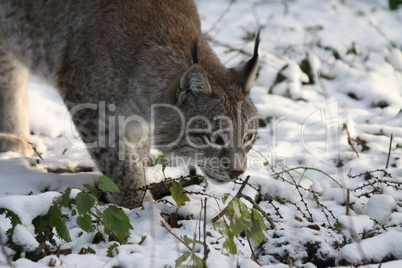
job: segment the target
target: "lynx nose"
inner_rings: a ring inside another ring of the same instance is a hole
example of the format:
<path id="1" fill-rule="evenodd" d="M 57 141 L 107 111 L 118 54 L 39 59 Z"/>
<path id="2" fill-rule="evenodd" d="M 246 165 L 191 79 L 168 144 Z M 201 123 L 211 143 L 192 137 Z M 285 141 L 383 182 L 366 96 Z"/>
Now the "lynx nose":
<path id="1" fill-rule="evenodd" d="M 229 173 L 232 178 L 232 179 L 236 178 L 245 172 L 241 170 L 232 170 L 234 171 L 230 171 Z"/>

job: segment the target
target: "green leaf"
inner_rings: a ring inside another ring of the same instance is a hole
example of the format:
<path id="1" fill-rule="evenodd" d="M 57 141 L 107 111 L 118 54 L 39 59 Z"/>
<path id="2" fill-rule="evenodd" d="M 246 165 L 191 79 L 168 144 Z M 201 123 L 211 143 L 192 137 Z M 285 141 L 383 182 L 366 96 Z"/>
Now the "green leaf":
<path id="1" fill-rule="evenodd" d="M 45 243 L 48 238 L 49 240 L 49 233 L 48 235 L 49 229 L 49 224 L 48 215 L 44 216 L 39 216 L 35 218 L 32 222 L 35 228 L 36 240 L 40 243 Z"/>
<path id="2" fill-rule="evenodd" d="M 96 251 L 90 247 L 86 247 L 88 248 L 83 248 L 82 247 L 81 252 L 84 252 L 84 254 L 89 254 L 87 253 L 92 254 L 96 254 Z M 81 254 L 80 252 L 79 254 Z"/>
<path id="3" fill-rule="evenodd" d="M 98 189 L 89 184 L 84 184 L 83 186 L 96 198 L 100 197 L 99 196 L 99 192 Z"/>
<path id="4" fill-rule="evenodd" d="M 251 209 L 252 225 L 251 227 L 245 230 L 246 232 L 246 236 L 250 238 L 252 241 L 258 245 L 263 241 L 264 237 L 264 236 L 263 232 L 266 231 L 266 227 L 262 218 L 258 211 L 254 210 L 256 209 Z"/>
<path id="5" fill-rule="evenodd" d="M 55 205 L 52 205 L 49 209 L 48 214 L 47 212 L 48 220 L 49 225 L 54 227 L 60 224 L 61 224 L 62 220 L 61 219 L 61 208 Z"/>
<path id="6" fill-rule="evenodd" d="M 88 233 L 92 231 L 92 219 L 90 215 L 86 214 L 85 215 L 79 216 L 78 216 L 76 221 L 79 227 Z"/>
<path id="7" fill-rule="evenodd" d="M 12 226 L 14 227 L 19 224 L 21 224 L 21 222 L 18 216 L 13 211 L 3 208 L 0 209 L 0 214 L 5 214 L 6 217 L 10 219 Z"/>
<path id="8" fill-rule="evenodd" d="M 162 164 L 166 164 L 167 160 L 166 160 L 164 155 L 162 154 L 160 154 L 155 158 L 154 163 L 155 165 Z"/>
<path id="9" fill-rule="evenodd" d="M 111 179 L 106 176 L 101 176 L 99 179 L 99 183 L 98 185 L 99 189 L 103 191 L 112 193 L 114 192 L 118 192 L 120 191 L 118 187 L 116 185 Z"/>
<path id="10" fill-rule="evenodd" d="M 402 4 L 402 1 L 400 0 L 388 0 L 389 9 L 392 11 L 395 10 L 397 10 L 399 5 Z"/>
<path id="11" fill-rule="evenodd" d="M 93 195 L 81 192 L 79 193 L 78 193 L 75 199 L 77 210 L 80 215 L 87 213 L 95 204 L 95 198 Z"/>
<path id="12" fill-rule="evenodd" d="M 262 217 L 260 213 L 256 210 L 252 208 L 251 210 L 252 214 L 253 220 L 256 220 L 261 229 L 262 230 L 266 233 L 268 234 L 266 227 L 266 226 Z"/>
<path id="13" fill-rule="evenodd" d="M 230 227 L 224 222 L 225 231 L 224 231 L 226 239 L 223 244 L 222 246 L 222 250 L 226 250 L 229 253 L 233 254 L 237 254 L 237 247 L 234 241 L 234 236 L 235 236 Z"/>
<path id="14" fill-rule="evenodd" d="M 55 226 L 59 237 L 63 239 L 63 240 L 67 242 L 71 242 L 72 240 L 65 220 L 64 219 L 61 223 Z"/>
<path id="15" fill-rule="evenodd" d="M 97 188 L 93 188 L 91 191 L 91 193 L 95 198 L 99 198 L 99 192 Z"/>
<path id="16" fill-rule="evenodd" d="M 186 246 L 188 246 L 193 243 L 193 239 L 190 238 L 186 235 L 184 235 L 183 238 L 183 240 Z"/>
<path id="17" fill-rule="evenodd" d="M 114 255 L 113 250 L 116 249 L 119 245 L 117 243 L 113 243 L 112 245 L 108 247 L 107 252 L 107 257 L 113 257 Z"/>
<path id="18" fill-rule="evenodd" d="M 108 234 L 112 234 L 112 230 L 115 233 L 122 244 L 125 240 L 125 238 L 129 236 L 129 230 L 133 228 L 129 220 L 129 219 L 122 209 L 119 208 L 113 205 L 112 205 L 103 211 L 103 219 L 105 228 L 105 232 Z"/>
<path id="19" fill-rule="evenodd" d="M 235 235 L 237 235 L 252 225 L 251 215 L 249 211 L 247 206 L 237 198 L 234 197 L 230 202 L 228 205 L 228 208 L 225 215 L 229 219 L 230 223 L 230 227 L 234 234 Z"/>
<path id="20" fill-rule="evenodd" d="M 71 199 L 70 201 L 71 188 L 69 187 L 67 187 L 64 194 L 59 197 L 56 202 L 57 203 L 64 207 L 68 207 L 70 204 Z"/>
<path id="21" fill-rule="evenodd" d="M 83 184 L 84 187 L 89 191 L 91 191 L 94 187 L 92 185 L 88 184 Z"/>
<path id="22" fill-rule="evenodd" d="M 99 230 L 95 235 L 92 242 L 94 244 L 99 244 L 100 242 L 104 242 L 105 240 L 102 233 Z"/>
<path id="23" fill-rule="evenodd" d="M 191 254 L 191 252 L 187 251 L 185 252 L 184 252 L 182 256 L 181 256 L 177 259 L 175 261 L 175 267 L 181 267 L 181 264 L 189 258 Z"/>
<path id="24" fill-rule="evenodd" d="M 147 237 L 145 234 L 143 237 L 142 235 L 140 242 L 137 244 L 142 245 L 143 244 Z"/>
<path id="25" fill-rule="evenodd" d="M 170 187 L 170 191 L 172 195 L 173 198 L 179 207 L 184 206 L 186 201 L 190 201 L 190 198 L 184 193 L 184 189 L 183 188 L 180 184 L 175 181 L 172 181 L 172 186 Z"/>
<path id="26" fill-rule="evenodd" d="M 229 193 L 225 193 L 223 197 L 222 196 L 222 201 L 224 205 L 226 201 L 230 195 Z"/>
<path id="27" fill-rule="evenodd" d="M 194 263 L 193 267 L 198 267 L 196 268 L 200 267 L 204 267 L 203 264 L 202 259 L 198 256 L 194 254 L 193 256 L 194 260 L 195 263 Z"/>

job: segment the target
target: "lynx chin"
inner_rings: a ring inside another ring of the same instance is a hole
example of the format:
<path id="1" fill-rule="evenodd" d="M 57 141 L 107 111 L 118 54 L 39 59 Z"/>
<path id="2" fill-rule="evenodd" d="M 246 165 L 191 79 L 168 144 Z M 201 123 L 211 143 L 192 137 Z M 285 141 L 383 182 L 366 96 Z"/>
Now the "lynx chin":
<path id="1" fill-rule="evenodd" d="M 30 137 L 26 89 L 28 76 L 28 71 L 43 78 L 57 89 L 69 111 L 80 135 L 101 172 L 113 179 L 122 192 L 108 195 L 109 201 L 132 209 L 143 202 L 152 200 L 151 194 L 136 190 L 146 184 L 142 160 L 148 157 L 150 145 L 154 146 L 166 154 L 173 154 L 192 158 L 203 159 L 201 168 L 208 177 L 220 182 L 228 182 L 242 174 L 246 167 L 246 155 L 255 142 L 257 126 L 257 112 L 249 97 L 249 84 L 257 64 L 259 38 L 257 34 L 253 57 L 235 68 L 225 68 L 213 52 L 201 32 L 200 22 L 196 7 L 192 0 L 182 0 L 173 2 L 169 0 L 124 0 L 118 1 L 86 0 L 61 1 L 57 0 L 0 0 L 0 151 L 15 151 L 24 156 L 32 156 L 32 148 L 29 144 Z"/>

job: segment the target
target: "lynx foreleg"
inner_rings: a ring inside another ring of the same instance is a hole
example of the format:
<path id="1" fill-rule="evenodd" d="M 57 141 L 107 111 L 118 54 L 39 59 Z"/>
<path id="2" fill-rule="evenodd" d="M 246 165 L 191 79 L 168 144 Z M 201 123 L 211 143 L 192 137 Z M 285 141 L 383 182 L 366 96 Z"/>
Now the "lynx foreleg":
<path id="1" fill-rule="evenodd" d="M 32 156 L 33 152 L 32 146 L 28 143 L 30 139 L 28 113 L 27 89 L 28 72 L 26 68 L 21 64 L 0 40 L 0 152 L 11 151 L 17 152 L 23 156 Z"/>
<path id="2" fill-rule="evenodd" d="M 114 181 L 121 191 L 120 192 L 107 195 L 108 201 L 129 208 L 134 208 L 139 206 L 143 201 L 153 201 L 152 197 L 149 191 L 137 190 L 145 186 L 145 180 L 144 163 L 146 164 L 148 153 L 148 146 L 146 142 L 137 143 L 133 141 L 134 136 L 130 135 L 126 136 L 125 127 L 123 133 L 115 127 L 111 127 L 109 123 L 105 123 L 101 118 L 99 121 L 99 113 L 94 109 L 86 109 L 74 115 L 73 120 L 82 138 L 87 145 L 89 151 L 102 173 L 110 178 Z"/>

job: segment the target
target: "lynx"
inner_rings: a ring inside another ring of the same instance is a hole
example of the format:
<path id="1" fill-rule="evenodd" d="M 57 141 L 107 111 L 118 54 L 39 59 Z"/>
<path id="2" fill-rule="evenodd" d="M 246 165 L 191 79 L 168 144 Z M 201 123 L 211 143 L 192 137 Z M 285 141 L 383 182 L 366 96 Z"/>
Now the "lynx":
<path id="1" fill-rule="evenodd" d="M 57 89 L 70 113 L 74 124 L 100 171 L 114 180 L 122 192 L 108 195 L 109 201 L 130 208 L 138 207 L 142 201 L 152 201 L 151 193 L 137 190 L 146 184 L 143 159 L 147 159 L 151 145 L 165 153 L 196 159 L 207 176 L 219 182 L 228 182 L 242 174 L 246 167 L 246 155 L 256 140 L 257 112 L 249 97 L 249 84 L 257 64 L 259 36 L 255 43 L 253 58 L 234 68 L 225 68 L 212 50 L 201 32 L 200 22 L 196 7 L 192 0 L 171 1 L 167 0 L 124 0 L 118 1 L 96 0 L 73 0 L 69 1 L 49 0 L 0 0 L 0 151 L 15 151 L 24 156 L 30 156 L 32 151 L 27 113 L 27 95 L 26 91 L 28 71 L 43 78 Z"/>

